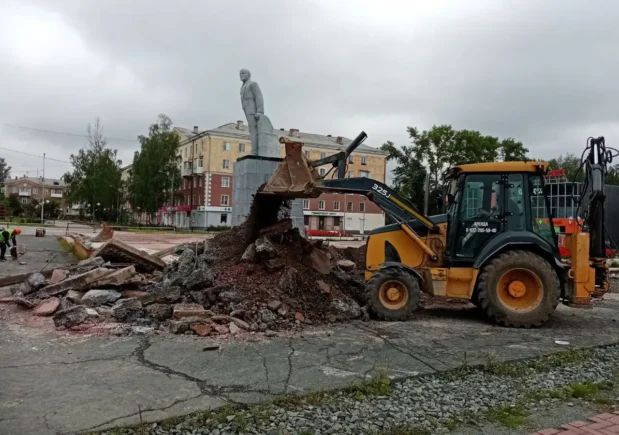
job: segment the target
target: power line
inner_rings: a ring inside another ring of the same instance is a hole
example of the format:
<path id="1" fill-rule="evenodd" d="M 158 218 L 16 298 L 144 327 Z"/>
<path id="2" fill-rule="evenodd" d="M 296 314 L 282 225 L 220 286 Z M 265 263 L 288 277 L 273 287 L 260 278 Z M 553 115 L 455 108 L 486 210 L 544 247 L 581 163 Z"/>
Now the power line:
<path id="1" fill-rule="evenodd" d="M 77 137 L 85 138 L 88 137 L 84 134 L 80 134 L 65 132 L 60 132 L 43 129 L 29 127 L 12 124 L 6 123 L 0 123 L 0 125 L 14 128 L 32 131 L 49 134 L 61 135 Z M 107 139 L 115 140 L 117 141 L 138 142 L 138 140 L 136 139 L 116 138 L 118 137 L 103 136 Z"/>
<path id="2" fill-rule="evenodd" d="M 19 154 L 35 157 L 42 159 L 44 157 L 41 155 L 32 154 L 7 148 L 1 147 L 0 148 L 0 149 L 12 152 Z M 66 161 L 52 158 L 48 157 L 45 158 L 48 160 L 55 161 L 57 162 L 71 164 L 71 162 Z"/>

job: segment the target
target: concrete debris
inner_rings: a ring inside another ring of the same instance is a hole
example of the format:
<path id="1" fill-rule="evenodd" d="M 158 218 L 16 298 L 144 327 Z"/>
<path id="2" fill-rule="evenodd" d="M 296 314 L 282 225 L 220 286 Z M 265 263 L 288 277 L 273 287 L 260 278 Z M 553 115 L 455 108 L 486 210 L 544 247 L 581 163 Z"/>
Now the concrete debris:
<path id="1" fill-rule="evenodd" d="M 230 333 L 234 336 L 241 332 L 241 329 L 234 323 L 230 323 L 229 325 L 229 329 Z"/>
<path id="2" fill-rule="evenodd" d="M 93 257 L 100 257 L 107 261 L 124 263 L 122 262 L 126 262 L 135 264 L 136 269 L 146 272 L 152 272 L 156 270 L 163 270 L 165 266 L 165 262 L 159 258 L 146 253 L 135 248 L 117 239 L 111 239 L 94 252 Z"/>
<path id="3" fill-rule="evenodd" d="M 213 275 L 210 269 L 201 268 L 191 272 L 189 276 L 183 281 L 183 287 L 189 290 L 200 289 L 207 288 L 213 284 Z"/>
<path id="4" fill-rule="evenodd" d="M 55 296 L 66 292 L 69 290 L 82 290 L 87 289 L 98 280 L 111 272 L 112 270 L 100 267 L 78 275 L 68 278 L 61 282 L 44 287 L 37 292 L 41 296 Z"/>
<path id="5" fill-rule="evenodd" d="M 355 264 L 354 262 L 350 260 L 343 259 L 336 262 L 337 266 L 346 271 L 353 270 L 351 269 L 355 268 Z"/>
<path id="6" fill-rule="evenodd" d="M 188 317 L 196 317 L 203 318 L 210 317 L 204 307 L 198 304 L 192 303 L 184 303 L 182 304 L 175 304 L 173 308 L 173 312 L 172 317 L 177 320 Z"/>
<path id="7" fill-rule="evenodd" d="M 278 283 L 279 288 L 289 295 L 294 296 L 297 290 L 297 277 L 298 273 L 296 269 L 292 267 L 288 267 L 282 274 Z"/>
<path id="8" fill-rule="evenodd" d="M 62 281 L 68 277 L 69 276 L 69 272 L 68 270 L 60 269 L 54 269 L 50 279 L 50 283 L 52 284 L 56 284 Z"/>
<path id="9" fill-rule="evenodd" d="M 259 260 L 264 261 L 274 258 L 277 254 L 277 252 L 271 241 L 266 237 L 261 237 L 254 242 L 255 247 L 256 256 Z"/>
<path id="10" fill-rule="evenodd" d="M 122 297 L 121 293 L 114 290 L 93 289 L 85 293 L 82 298 L 80 302 L 84 305 L 90 307 L 95 307 L 104 304 L 113 303 Z"/>
<path id="11" fill-rule="evenodd" d="M 134 265 L 114 271 L 91 284 L 92 287 L 103 287 L 112 286 L 119 287 L 126 283 L 130 280 L 136 275 L 136 270 Z"/>
<path id="12" fill-rule="evenodd" d="M 305 320 L 305 318 L 303 314 L 299 312 L 298 312 L 296 313 L 295 314 L 295 320 L 299 322 L 304 322 Z"/>
<path id="13" fill-rule="evenodd" d="M 99 257 L 92 257 L 87 259 L 80 261 L 77 266 L 76 271 L 78 273 L 84 273 L 97 268 L 102 267 L 105 262 L 103 258 Z"/>
<path id="14" fill-rule="evenodd" d="M 154 334 L 154 329 L 153 327 L 141 326 L 132 326 L 131 331 L 134 335 L 150 335 Z"/>
<path id="15" fill-rule="evenodd" d="M 60 304 L 60 298 L 52 297 L 45 300 L 33 310 L 33 314 L 37 316 L 50 316 L 56 312 L 59 308 Z"/>
<path id="16" fill-rule="evenodd" d="M 146 312 L 147 316 L 157 321 L 161 322 L 167 320 L 172 317 L 173 309 L 171 305 L 165 304 L 160 304 L 156 303 L 158 304 L 153 304 L 146 307 Z"/>
<path id="17" fill-rule="evenodd" d="M 254 262 L 256 259 L 256 248 L 254 243 L 251 243 L 246 249 L 242 256 L 241 257 L 241 261 L 248 262 Z"/>
<path id="18" fill-rule="evenodd" d="M 264 309 L 260 311 L 260 319 L 263 323 L 268 324 L 270 324 L 274 322 L 276 318 L 275 319 L 275 315 L 271 311 L 267 309 Z"/>
<path id="19" fill-rule="evenodd" d="M 90 239 L 90 242 L 105 242 L 113 238 L 114 231 L 113 230 L 110 226 L 104 225 L 101 231 L 94 237 Z"/>
<path id="20" fill-rule="evenodd" d="M 129 299 L 122 299 L 117 302 L 112 308 L 112 316 L 117 320 L 121 322 L 133 321 L 143 317 L 143 307 L 141 302 L 136 299 L 131 298 Z"/>
<path id="21" fill-rule="evenodd" d="M 238 327 L 244 330 L 250 330 L 250 325 L 246 322 L 238 318 L 234 317 L 230 317 L 230 321 L 236 325 Z"/>
<path id="22" fill-rule="evenodd" d="M 60 311 L 56 312 L 53 317 L 53 320 L 56 327 L 64 327 L 69 328 L 75 326 L 84 322 L 88 318 L 88 314 L 84 306 L 79 305 Z"/>
<path id="23" fill-rule="evenodd" d="M 44 276 L 40 273 L 34 273 L 29 276 L 27 282 L 30 288 L 34 291 L 36 291 L 45 286 L 46 282 L 46 280 Z"/>
<path id="24" fill-rule="evenodd" d="M 345 300 L 335 300 L 331 302 L 331 305 L 336 312 L 348 319 L 355 319 L 361 317 L 363 313 L 362 309 L 357 302 L 351 299 Z"/>
<path id="25" fill-rule="evenodd" d="M 135 298 L 142 301 L 149 295 L 149 293 L 145 291 L 137 290 L 122 290 L 121 295 L 124 298 Z"/>
<path id="26" fill-rule="evenodd" d="M 171 287 L 164 289 L 158 289 L 146 295 L 142 298 L 143 305 L 149 305 L 155 303 L 163 303 L 172 304 L 178 302 L 182 296 L 180 287 Z"/>
<path id="27" fill-rule="evenodd" d="M 98 311 L 96 309 L 92 308 L 86 308 L 86 312 L 88 316 L 88 317 L 92 317 L 96 318 L 100 317 L 100 315 Z"/>
<path id="28" fill-rule="evenodd" d="M 66 293 L 65 299 L 75 304 L 79 304 L 81 301 L 85 293 L 84 291 L 70 290 Z"/>

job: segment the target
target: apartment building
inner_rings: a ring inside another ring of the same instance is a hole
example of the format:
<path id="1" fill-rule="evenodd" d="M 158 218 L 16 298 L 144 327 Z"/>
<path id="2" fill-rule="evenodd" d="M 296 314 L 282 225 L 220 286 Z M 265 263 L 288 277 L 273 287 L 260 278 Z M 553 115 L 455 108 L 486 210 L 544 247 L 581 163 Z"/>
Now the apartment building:
<path id="1" fill-rule="evenodd" d="M 61 205 L 61 209 L 66 212 L 64 199 L 66 186 L 63 180 L 38 177 L 28 177 L 24 176 L 5 180 L 4 192 L 5 196 L 16 194 L 22 203 L 26 204 L 35 199 L 39 202 L 53 200 L 58 201 Z"/>
<path id="2" fill-rule="evenodd" d="M 241 120 L 201 132 L 197 126 L 192 129 L 174 128 L 182 140 L 178 151 L 182 180 L 181 189 L 176 192 L 176 203 L 162 208 L 160 212 L 160 223 L 168 225 L 173 224 L 179 227 L 198 227 L 231 225 L 233 164 L 237 159 L 250 153 L 251 145 L 247 126 Z M 307 234 L 316 235 L 326 232 L 341 233 L 364 233 L 384 224 L 384 214 L 374 203 L 359 195 L 326 194 L 316 199 L 306 200 L 304 204 L 305 223 Z M 341 136 L 312 134 L 301 132 L 297 129 L 280 129 L 275 131 L 279 136 L 304 143 L 304 149 L 307 157 L 313 161 L 344 149 L 352 140 Z M 386 154 L 381 150 L 362 144 L 349 159 L 346 177 L 368 177 L 384 182 L 386 174 Z M 319 168 L 320 173 L 325 174 L 329 167 Z M 282 158 L 285 148 L 282 144 Z"/>

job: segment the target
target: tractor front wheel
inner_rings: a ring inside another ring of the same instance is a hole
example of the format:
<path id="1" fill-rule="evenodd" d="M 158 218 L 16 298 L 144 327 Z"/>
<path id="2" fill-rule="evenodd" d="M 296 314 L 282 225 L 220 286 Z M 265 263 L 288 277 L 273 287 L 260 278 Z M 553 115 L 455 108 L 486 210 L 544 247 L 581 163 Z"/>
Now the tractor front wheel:
<path id="1" fill-rule="evenodd" d="M 380 318 L 384 320 L 395 321 L 407 320 L 418 307 L 420 296 L 420 288 L 417 276 L 404 268 L 394 267 L 390 267 L 380 270 L 373 274 L 367 284 L 368 288 L 370 306 L 373 312 Z"/>
<path id="2" fill-rule="evenodd" d="M 502 254 L 492 260 L 483 270 L 479 279 L 478 292 L 478 300 L 481 307 L 492 320 L 505 326 L 522 327 L 539 326 L 547 321 L 558 305 L 560 293 L 560 285 L 558 277 L 552 266 L 543 258 L 529 251 L 513 250 Z"/>

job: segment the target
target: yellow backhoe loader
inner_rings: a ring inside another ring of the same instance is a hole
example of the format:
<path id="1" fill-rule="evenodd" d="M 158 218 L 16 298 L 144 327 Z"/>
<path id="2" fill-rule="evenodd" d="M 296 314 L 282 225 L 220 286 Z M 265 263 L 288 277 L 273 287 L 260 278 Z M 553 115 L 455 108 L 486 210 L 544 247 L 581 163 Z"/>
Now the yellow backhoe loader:
<path id="1" fill-rule="evenodd" d="M 612 160 L 614 149 L 606 148 L 604 138 L 589 139 L 582 157 L 588 183 L 589 198 L 583 230 L 566 237 L 565 245 L 572 254 L 568 265 L 562 262 L 558 251 L 557 240 L 544 187 L 544 175 L 548 169 L 548 163 L 538 161 L 477 163 L 460 165 L 449 169 L 446 178 L 447 214 L 428 217 L 420 213 L 414 205 L 381 182 L 367 178 L 345 178 L 347 157 L 368 137 L 363 131 L 345 150 L 318 161 L 307 161 L 300 142 L 285 142 L 285 159 L 270 180 L 260 191 L 260 195 L 278 195 L 285 199 L 318 197 L 321 193 L 343 193 L 364 195 L 374 202 L 397 223 L 372 230 L 367 241 L 365 273 L 371 308 L 380 319 L 401 320 L 410 318 L 418 306 L 421 291 L 437 296 L 469 300 L 482 309 L 494 321 L 505 326 L 524 327 L 538 326 L 547 321 L 560 302 L 576 307 L 590 307 L 592 296 L 600 296 L 609 290 L 609 279 L 604 240 L 604 181 L 607 165 Z M 316 168 L 325 165 L 334 166 L 325 177 L 319 177 Z"/>

